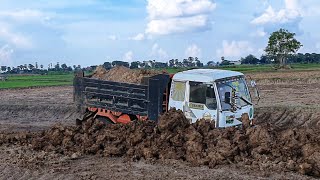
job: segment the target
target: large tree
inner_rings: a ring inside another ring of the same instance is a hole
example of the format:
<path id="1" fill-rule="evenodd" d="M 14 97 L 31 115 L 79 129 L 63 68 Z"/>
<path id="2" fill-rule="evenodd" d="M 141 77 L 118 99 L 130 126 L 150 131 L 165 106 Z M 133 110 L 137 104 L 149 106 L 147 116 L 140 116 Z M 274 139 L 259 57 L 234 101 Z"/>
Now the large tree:
<path id="1" fill-rule="evenodd" d="M 287 30 L 281 28 L 280 30 L 273 32 L 269 38 L 268 44 L 266 48 L 265 47 L 265 52 L 270 56 L 274 57 L 277 63 L 278 62 L 282 68 L 286 65 L 286 60 L 288 55 L 291 54 L 295 54 L 299 49 L 302 45 L 299 41 L 295 39 L 295 33 L 292 33 Z"/>

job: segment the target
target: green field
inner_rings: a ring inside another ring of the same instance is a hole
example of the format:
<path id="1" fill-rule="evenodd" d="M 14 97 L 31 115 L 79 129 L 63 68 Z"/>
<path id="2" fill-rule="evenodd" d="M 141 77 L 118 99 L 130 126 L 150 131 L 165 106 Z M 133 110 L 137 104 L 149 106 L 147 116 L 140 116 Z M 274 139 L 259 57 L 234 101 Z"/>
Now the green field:
<path id="1" fill-rule="evenodd" d="M 214 69 L 222 69 L 227 70 L 238 71 L 243 73 L 258 72 L 274 72 L 279 71 L 275 69 L 273 65 L 231 65 L 233 66 L 228 66 L 214 67 Z M 292 71 L 311 70 L 320 70 L 320 64 L 290 64 L 291 67 L 292 68 L 287 71 Z M 163 69 L 165 70 L 169 73 L 176 73 L 184 70 L 188 70 L 188 68 L 166 68 L 168 69 Z"/>
<path id="2" fill-rule="evenodd" d="M 47 75 L 9 75 L 7 81 L 0 81 L 0 89 L 9 88 L 26 88 L 30 87 L 49 86 L 53 86 L 72 85 L 73 73 L 67 73 L 63 74 L 59 73 L 51 73 Z M 239 65 L 237 66 L 227 66 L 217 68 L 219 69 L 223 69 L 237 71 L 245 73 L 256 72 L 276 72 L 277 70 L 271 65 Z M 314 70 L 320 70 L 320 64 L 291 64 L 291 69 L 285 71 L 293 71 Z M 170 73 L 174 73 L 179 72 L 185 70 L 189 70 L 186 68 L 169 68 L 165 69 L 161 69 Z"/>
<path id="3" fill-rule="evenodd" d="M 55 86 L 68 85 L 72 85 L 73 75 L 74 74 L 63 74 L 61 75 L 52 74 L 48 75 L 9 75 L 7 81 L 0 81 L 0 89 L 7 88 L 24 88 L 29 87 L 48 86 Z"/>

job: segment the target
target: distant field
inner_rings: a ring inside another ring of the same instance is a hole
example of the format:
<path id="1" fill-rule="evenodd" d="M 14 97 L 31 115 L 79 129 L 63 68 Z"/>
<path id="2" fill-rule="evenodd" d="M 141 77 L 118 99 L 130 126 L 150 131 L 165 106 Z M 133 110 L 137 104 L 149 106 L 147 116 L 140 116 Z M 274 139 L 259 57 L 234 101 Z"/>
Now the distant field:
<path id="1" fill-rule="evenodd" d="M 9 76 L 7 81 L 0 81 L 0 89 L 9 88 L 24 88 L 29 87 L 50 86 L 72 85 L 73 73 L 62 74 L 60 73 L 52 73 L 48 75 L 9 75 Z M 236 66 L 229 66 L 219 67 L 216 69 L 223 69 L 237 71 L 245 73 L 264 72 L 277 72 L 272 65 L 240 65 Z M 293 71 L 316 70 L 320 70 L 320 64 L 291 64 L 291 69 L 285 71 L 288 72 Z M 184 70 L 188 70 L 188 68 L 167 68 L 161 70 L 165 70 L 169 73 L 174 73 L 179 72 Z M 279 71 L 280 73 L 283 71 Z"/>
<path id="2" fill-rule="evenodd" d="M 222 67 L 221 69 L 231 70 L 243 72 L 243 73 L 248 72 L 268 72 L 272 71 L 274 72 L 279 71 L 275 69 L 274 66 L 270 65 L 241 65 L 239 66 L 234 66 Z M 320 64 L 290 64 L 291 68 L 289 71 L 306 70 L 320 70 Z"/>
<path id="3" fill-rule="evenodd" d="M 279 71 L 275 69 L 273 65 L 236 65 L 238 66 L 233 65 L 232 66 L 214 67 L 211 69 L 222 69 L 227 70 L 238 71 L 243 73 L 256 72 L 274 72 Z M 287 70 L 289 71 L 306 70 L 320 70 L 320 64 L 291 64 L 291 69 Z M 188 70 L 188 68 L 166 68 L 168 69 L 164 69 L 169 73 L 174 73 L 179 72 L 184 70 Z"/>
<path id="4" fill-rule="evenodd" d="M 24 88 L 28 87 L 47 86 L 55 86 L 68 85 L 72 85 L 73 75 L 74 74 L 66 74 L 60 75 L 53 74 L 49 75 L 12 75 L 8 76 L 8 80 L 6 81 L 0 81 L 0 89 L 7 88 Z"/>

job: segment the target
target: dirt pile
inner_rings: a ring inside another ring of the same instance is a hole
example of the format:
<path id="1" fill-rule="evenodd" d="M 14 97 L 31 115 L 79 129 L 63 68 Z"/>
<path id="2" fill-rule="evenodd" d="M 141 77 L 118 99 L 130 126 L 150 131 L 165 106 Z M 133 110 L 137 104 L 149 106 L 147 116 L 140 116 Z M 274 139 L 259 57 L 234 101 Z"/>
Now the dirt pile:
<path id="1" fill-rule="evenodd" d="M 96 120 L 90 119 L 77 127 L 64 127 L 60 125 L 55 126 L 48 130 L 41 133 L 36 136 L 32 135 L 13 138 L 7 138 L 6 135 L 0 135 L 0 139 L 12 139 L 10 140 L 0 141 L 0 144 L 11 142 L 26 144 L 30 143 L 35 150 L 59 153 L 75 158 L 85 154 L 99 154 L 108 157 L 118 157 L 123 156 L 132 160 L 147 159 L 168 159 L 185 160 L 196 166 L 201 165 L 207 165 L 210 167 L 227 164 L 236 164 L 242 166 L 263 170 L 267 169 L 277 171 L 295 171 L 305 174 L 320 177 L 320 131 L 316 130 L 300 128 L 301 129 L 292 129 L 278 130 L 266 125 L 253 127 L 237 128 L 215 129 L 214 124 L 209 121 L 201 120 L 194 124 L 190 124 L 181 111 L 172 110 L 168 113 L 164 114 L 161 118 L 158 126 L 153 122 L 149 121 L 143 122 L 137 122 L 126 125 L 106 125 Z"/>
<path id="2" fill-rule="evenodd" d="M 162 74 L 162 72 L 154 70 L 136 69 L 130 69 L 123 66 L 117 66 L 109 70 L 107 70 L 102 66 L 98 66 L 91 77 L 96 78 L 101 80 L 105 80 L 118 82 L 131 83 L 138 84 L 142 84 L 143 78 L 146 77 L 150 77 L 158 74 Z"/>
<path id="3" fill-rule="evenodd" d="M 5 144 L 14 144 L 25 145 L 29 145 L 32 141 L 35 138 L 39 136 L 39 133 L 21 132 L 17 132 L 13 133 L 0 133 L 0 145 Z"/>

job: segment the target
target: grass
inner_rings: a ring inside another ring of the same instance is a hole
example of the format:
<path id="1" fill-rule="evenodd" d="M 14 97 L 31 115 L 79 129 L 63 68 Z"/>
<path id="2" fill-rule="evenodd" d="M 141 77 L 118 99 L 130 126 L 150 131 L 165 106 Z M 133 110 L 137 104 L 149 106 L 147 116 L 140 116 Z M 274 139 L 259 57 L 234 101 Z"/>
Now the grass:
<path id="1" fill-rule="evenodd" d="M 50 74 L 48 75 L 12 75 L 8 76 L 8 80 L 6 81 L 0 81 L 0 89 L 9 88 L 25 88 L 29 87 L 48 86 L 55 86 L 68 85 L 72 85 L 73 75 L 74 74 L 62 74 L 58 75 L 54 74 Z"/>
<path id="2" fill-rule="evenodd" d="M 309 63 L 311 64 L 293 64 L 291 65 L 292 69 L 297 70 L 320 70 L 320 64 L 318 63 L 319 64 L 313 63 Z"/>

